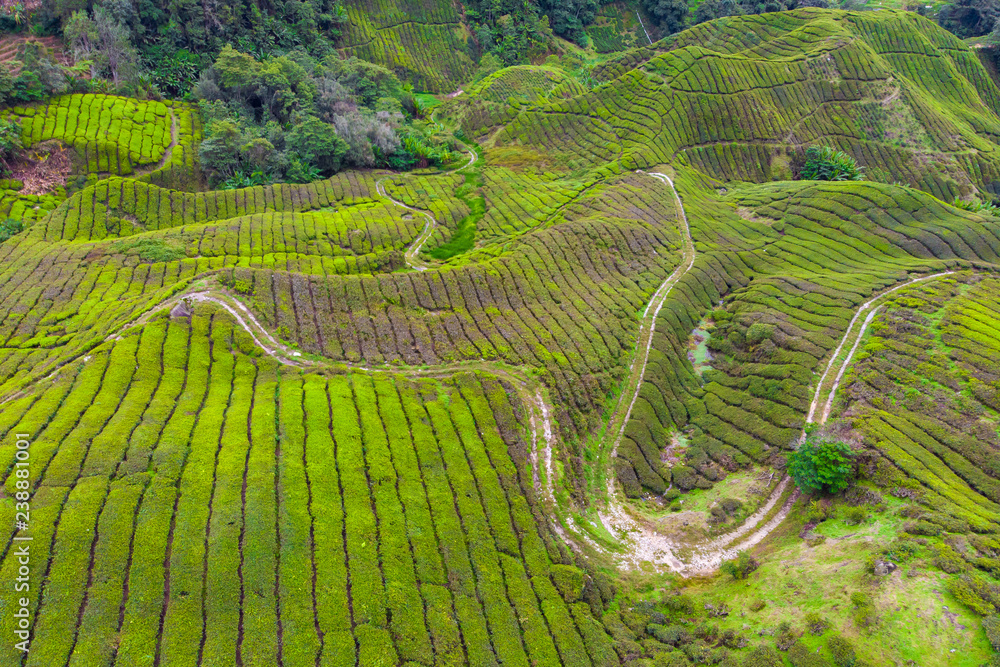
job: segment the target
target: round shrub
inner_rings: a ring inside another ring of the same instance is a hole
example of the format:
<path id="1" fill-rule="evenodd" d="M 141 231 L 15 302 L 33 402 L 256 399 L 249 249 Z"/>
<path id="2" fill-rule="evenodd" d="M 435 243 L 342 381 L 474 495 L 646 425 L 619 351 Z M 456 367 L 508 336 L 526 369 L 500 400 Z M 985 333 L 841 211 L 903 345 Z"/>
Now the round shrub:
<path id="1" fill-rule="evenodd" d="M 835 634 L 828 640 L 827 645 L 833 656 L 834 662 L 837 667 L 854 667 L 856 660 L 856 654 L 853 645 L 847 640 L 839 634 Z"/>
<path id="2" fill-rule="evenodd" d="M 828 662 L 821 656 L 811 651 L 800 641 L 796 641 L 790 648 L 787 654 L 789 661 L 793 667 L 828 667 Z"/>
<path id="3" fill-rule="evenodd" d="M 912 535 L 937 536 L 941 534 L 943 530 L 941 526 L 922 519 L 914 522 L 907 522 L 904 526 L 904 531 Z"/>
<path id="4" fill-rule="evenodd" d="M 738 511 L 743 507 L 743 503 L 739 500 L 734 498 L 723 498 L 720 504 L 727 514 L 732 515 Z"/>
<path id="5" fill-rule="evenodd" d="M 750 326 L 746 334 L 746 342 L 751 345 L 756 345 L 766 340 L 770 340 L 774 333 L 775 329 L 774 325 L 757 322 Z"/>
<path id="6" fill-rule="evenodd" d="M 995 651 L 1000 651 L 1000 616 L 995 615 L 991 615 L 982 619 L 982 624 L 984 631 Z"/>
<path id="7" fill-rule="evenodd" d="M 746 657 L 742 663 L 743 667 L 783 667 L 782 659 L 776 649 L 768 645 L 761 645 L 750 652 Z"/>
<path id="8" fill-rule="evenodd" d="M 686 491 L 694 489 L 698 482 L 698 476 L 696 472 L 693 468 L 687 466 L 679 465 L 672 468 L 673 478 L 673 483 L 680 489 Z"/>
<path id="9" fill-rule="evenodd" d="M 805 621 L 807 628 L 812 635 L 822 635 L 829 627 L 830 623 L 816 612 L 808 612 L 805 617 Z"/>
<path id="10" fill-rule="evenodd" d="M 746 579 L 752 572 L 759 568 L 759 563 L 755 558 L 745 551 L 741 551 L 735 559 L 729 560 L 722 563 L 720 567 L 720 571 L 731 576 L 735 579 L 740 580 Z"/>
<path id="11" fill-rule="evenodd" d="M 686 667 L 690 664 L 684 654 L 679 651 L 660 652 L 653 658 L 653 667 Z"/>

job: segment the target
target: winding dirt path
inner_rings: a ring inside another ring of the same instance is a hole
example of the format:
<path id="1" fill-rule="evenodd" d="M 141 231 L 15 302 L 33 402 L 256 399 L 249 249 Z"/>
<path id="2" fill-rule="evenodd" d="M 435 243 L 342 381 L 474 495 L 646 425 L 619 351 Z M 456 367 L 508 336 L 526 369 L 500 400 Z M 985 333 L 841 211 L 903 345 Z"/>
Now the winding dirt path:
<path id="1" fill-rule="evenodd" d="M 172 157 L 173 152 L 179 141 L 179 122 L 173 109 L 169 109 L 171 120 L 171 141 L 160 160 L 154 163 L 142 166 L 138 166 L 134 168 L 132 173 L 127 177 L 138 179 L 148 175 L 165 167 L 169 162 Z"/>
<path id="2" fill-rule="evenodd" d="M 609 422 L 601 450 L 610 450 L 607 469 L 606 506 L 597 514 L 605 528 L 629 546 L 628 553 L 619 557 L 619 564 L 636 568 L 644 561 L 665 565 L 676 571 L 683 571 L 684 566 L 674 554 L 675 545 L 666 537 L 638 522 L 626 509 L 617 492 L 613 462 L 623 433 L 641 388 L 655 331 L 656 318 L 672 289 L 693 266 L 696 254 L 685 209 L 672 180 L 667 175 L 657 172 L 650 173 L 637 170 L 668 185 L 674 197 L 678 219 L 682 233 L 682 260 L 680 265 L 658 288 L 643 312 L 637 337 L 636 350 L 622 394 Z"/>
<path id="3" fill-rule="evenodd" d="M 419 258 L 420 250 L 433 233 L 436 226 L 436 222 L 433 216 L 427 211 L 409 206 L 389 196 L 382 183 L 393 176 L 386 176 L 376 182 L 376 188 L 378 195 L 388 200 L 395 205 L 416 214 L 424 216 L 426 220 L 425 226 L 403 255 L 407 264 L 412 268 L 419 271 L 427 270 L 431 266 Z M 447 175 L 467 169 L 475 163 L 477 156 L 474 151 L 468 149 L 469 158 L 468 162 L 457 168 L 443 172 L 438 175 Z"/>
<path id="4" fill-rule="evenodd" d="M 607 428 L 605 438 L 611 437 L 611 457 L 615 455 L 624 430 L 640 391 L 646 368 L 656 324 L 656 318 L 672 289 L 692 267 L 696 256 L 694 245 L 685 211 L 683 205 L 671 179 L 663 173 L 648 173 L 638 169 L 637 173 L 644 173 L 668 185 L 673 193 L 682 230 L 682 260 L 677 269 L 666 278 L 653 295 L 643 312 L 637 337 L 636 349 L 630 369 L 630 374 Z M 615 480 L 612 474 L 608 482 L 608 495 L 613 497 Z"/>
<path id="5" fill-rule="evenodd" d="M 788 476 L 780 480 L 763 506 L 735 530 L 694 548 L 686 563 L 676 554 L 681 546 L 632 514 L 619 496 L 611 460 L 615 454 L 642 386 L 655 331 L 657 317 L 674 286 L 691 270 L 697 256 L 684 206 L 671 178 L 664 173 L 639 171 L 668 185 L 673 195 L 682 238 L 682 263 L 657 288 L 642 314 L 633 359 L 623 391 L 607 427 L 600 455 L 608 460 L 606 504 L 597 514 L 605 528 L 626 546 L 626 553 L 614 556 L 621 567 L 635 570 L 647 563 L 686 575 L 709 572 L 737 553 L 760 543 L 786 518 L 800 493 L 792 488 Z M 125 330 L 144 324 L 154 314 L 186 300 L 192 303 L 211 303 L 226 310 L 264 353 L 283 365 L 302 368 L 328 367 L 347 368 L 368 372 L 389 372 L 413 379 L 451 376 L 462 371 L 485 371 L 508 382 L 515 389 L 528 412 L 531 442 L 529 457 L 532 464 L 534 486 L 542 501 L 555 508 L 553 454 L 558 438 L 553 422 L 554 407 L 546 400 L 543 384 L 529 374 L 499 362 L 482 360 L 453 363 L 423 368 L 405 368 L 308 359 L 273 336 L 243 303 L 226 292 L 209 288 L 179 294 L 159 303 L 105 339 L 117 340 Z M 836 391 L 869 325 L 888 296 L 907 286 L 953 274 L 949 271 L 914 279 L 882 292 L 859 307 L 818 382 L 805 423 L 812 424 L 820 403 L 824 405 L 818 424 L 828 421 Z M 433 232 L 436 222 L 430 213 L 404 204 L 387 195 L 383 185 L 388 176 L 376 182 L 377 193 L 397 206 L 426 217 L 426 225 L 405 254 L 407 263 L 416 270 L 425 270 L 430 267 L 418 257 L 421 248 Z M 604 550 L 575 527 L 572 517 L 549 516 L 550 527 L 571 547 L 578 548 L 578 538 L 600 551 Z M 467 164 L 441 174 L 457 173 L 473 165 L 478 156 L 470 150 Z M 0 400 L 0 405 L 25 393 L 26 389 Z M 839 370 L 831 377 L 835 365 Z"/>
<path id="6" fill-rule="evenodd" d="M 694 546 L 686 563 L 676 554 L 683 548 L 690 549 L 692 545 L 680 545 L 634 516 L 621 500 L 616 488 L 613 464 L 608 466 L 607 505 L 598 512 L 602 524 L 626 546 L 626 553 L 615 555 L 619 566 L 636 570 L 648 562 L 658 569 L 668 569 L 686 576 L 714 571 L 723 562 L 760 543 L 786 519 L 800 494 L 787 475 L 780 480 L 763 505 L 737 528 L 704 544 Z M 602 449 L 606 449 L 610 437 L 611 458 L 615 455 L 626 424 L 639 394 L 648 359 L 657 316 L 672 288 L 693 267 L 695 252 L 684 207 L 671 178 L 659 173 L 648 173 L 671 187 L 685 239 L 683 263 L 658 289 L 643 313 L 635 356 L 625 388 L 609 423 Z M 840 343 L 833 353 L 819 381 L 805 421 L 806 426 L 814 422 L 818 406 L 824 402 L 824 408 L 816 424 L 823 425 L 829 417 L 839 383 L 848 369 L 868 326 L 886 299 L 895 292 L 918 283 L 951 275 L 953 270 L 910 280 L 884 291 L 862 304 L 855 313 Z M 849 346 L 849 351 L 844 357 L 843 350 Z M 806 437 L 804 428 L 799 441 Z M 831 378 L 831 373 L 836 366 L 836 375 Z"/>

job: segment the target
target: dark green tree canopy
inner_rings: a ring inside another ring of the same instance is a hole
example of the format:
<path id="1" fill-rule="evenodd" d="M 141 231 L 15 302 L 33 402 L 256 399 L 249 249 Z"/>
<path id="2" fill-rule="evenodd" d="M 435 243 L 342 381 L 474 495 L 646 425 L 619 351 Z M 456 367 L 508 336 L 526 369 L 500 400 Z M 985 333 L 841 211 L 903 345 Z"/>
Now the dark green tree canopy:
<path id="1" fill-rule="evenodd" d="M 823 437 L 811 436 L 797 449 L 788 456 L 788 472 L 802 491 L 810 493 L 838 493 L 847 489 L 853 469 L 852 464 L 853 453 L 847 444 Z"/>

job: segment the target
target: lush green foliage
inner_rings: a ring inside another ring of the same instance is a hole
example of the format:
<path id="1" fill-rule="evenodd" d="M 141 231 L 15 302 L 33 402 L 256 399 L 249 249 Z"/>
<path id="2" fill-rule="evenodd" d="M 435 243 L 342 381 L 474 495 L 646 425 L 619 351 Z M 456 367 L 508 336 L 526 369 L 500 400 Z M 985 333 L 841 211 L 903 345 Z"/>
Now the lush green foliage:
<path id="1" fill-rule="evenodd" d="M 834 663 L 837 667 L 854 667 L 857 659 L 854 648 L 850 642 L 839 634 L 835 634 L 829 638 L 827 644 L 833 657 Z"/>
<path id="2" fill-rule="evenodd" d="M 838 493 L 846 489 L 850 481 L 852 470 L 851 462 L 853 455 L 849 446 L 842 442 L 817 436 L 811 435 L 793 452 L 788 455 L 788 472 L 800 489 L 809 493 Z"/>
<path id="3" fill-rule="evenodd" d="M 992 0 L 958 0 L 942 7 L 938 13 L 937 20 L 942 27 L 962 38 L 975 37 L 985 35 L 993 30 L 1000 15 L 1000 5 Z"/>
<path id="4" fill-rule="evenodd" d="M 805 163 L 799 174 L 800 178 L 808 180 L 840 181 L 857 180 L 863 180 L 863 168 L 859 167 L 855 159 L 843 152 L 827 146 L 811 146 L 806 150 Z"/>
<path id="5" fill-rule="evenodd" d="M 39 664 L 188 663 L 569 665 L 782 664 L 776 642 L 796 665 L 815 662 L 800 622 L 769 629 L 757 650 L 724 600 L 656 591 L 664 579 L 619 589 L 590 568 L 588 540 L 576 551 L 549 527 L 561 517 L 548 498 L 575 512 L 608 487 L 608 464 L 629 496 L 695 497 L 742 466 L 769 466 L 798 439 L 817 377 L 860 305 L 914 275 L 960 270 L 941 293 L 904 291 L 875 318 L 833 405 L 834 416 L 850 404 L 863 488 L 881 487 L 902 516 L 878 530 L 900 525 L 929 541 L 919 560 L 946 569 L 944 587 L 973 610 L 994 614 L 998 519 L 995 450 L 996 280 L 972 277 L 1000 263 L 1000 232 L 993 218 L 944 204 L 995 181 L 996 96 L 983 67 L 960 43 L 918 16 L 801 11 L 718 21 L 587 69 L 573 58 L 498 70 L 438 107 L 431 123 L 389 128 L 405 152 L 380 153 L 336 123 L 353 111 L 370 120 L 408 110 L 404 87 L 383 68 L 295 49 L 281 56 L 226 48 L 199 86 L 209 142 L 189 106 L 79 95 L 13 111 L 27 137 L 96 145 L 95 170 L 81 164 L 69 197 L 3 191 L 0 214 L 31 226 L 0 246 L 0 395 L 0 469 L 13 470 L 8 432 L 32 432 L 39 590 L 32 591 Z M 441 44 L 419 46 L 421 36 L 461 32 L 455 8 L 431 2 L 409 14 L 369 11 L 396 3 L 353 4 L 351 54 L 371 49 L 405 61 L 418 48 L 443 59 Z M 683 274 L 657 312 L 644 378 L 614 460 L 589 446 L 635 357 L 637 317 L 678 266 Z M 807 144 L 835 146 L 897 186 L 876 182 L 787 182 L 796 149 Z M 145 315 L 167 299 L 207 288 L 236 295 L 260 324 L 257 341 L 278 337 L 303 353 L 282 367 L 220 306 L 189 301 L 194 313 Z M 458 122 L 481 142 L 482 160 L 466 173 L 342 171 L 318 181 L 319 169 L 346 165 L 460 165 L 438 148 Z M 711 319 L 709 368 L 697 375 L 687 358 L 690 333 Z M 858 596 L 855 628 L 877 631 L 892 611 Z M 754 510 L 729 496 L 738 483 L 716 496 L 719 527 Z M 234 189 L 205 190 L 195 159 L 199 146 L 216 170 Z M 428 58 L 400 72 L 439 71 L 439 85 L 469 78 Z M 656 166 L 673 177 L 686 217 L 668 185 L 635 171 Z M 691 265 L 679 253 L 686 218 L 698 252 Z M 743 552 L 724 569 L 743 578 L 756 564 Z M 749 619 L 777 618 L 788 606 L 775 599 Z M 719 586 L 749 591 L 761 575 Z M 0 576 L 18 567 L 9 553 L 0 560 Z M 9 645 L 0 645 L 0 661 L 18 659 Z"/>
<path id="6" fill-rule="evenodd" d="M 956 207 L 967 211 L 996 216 L 1000 215 L 1000 208 L 992 201 L 982 201 L 975 197 L 969 200 L 963 200 L 957 196 L 951 204 Z"/>
<path id="7" fill-rule="evenodd" d="M 746 579 L 748 576 L 759 568 L 759 564 L 755 558 L 745 551 L 741 551 L 734 559 L 724 561 L 719 568 L 722 573 L 731 576 L 733 579 L 740 580 Z"/>
<path id="8" fill-rule="evenodd" d="M 21 220 L 9 219 L 10 218 L 0 221 L 0 244 L 23 230 L 24 226 Z"/>
<path id="9" fill-rule="evenodd" d="M 13 119 L 0 118 L 0 164 L 4 165 L 4 172 L 8 171 L 8 165 L 10 161 L 20 156 L 23 152 L 22 129 L 19 122 Z"/>
<path id="10" fill-rule="evenodd" d="M 657 25 L 669 34 L 680 31 L 684 28 L 688 13 L 688 4 L 683 0 L 643 0 L 642 4 L 647 13 L 652 17 Z"/>
<path id="11" fill-rule="evenodd" d="M 35 40 L 24 40 L 18 46 L 12 63 L 17 73 L 15 77 L 6 66 L 0 66 L 0 105 L 14 103 L 34 102 L 51 96 L 68 92 L 79 92 L 87 90 L 90 85 L 81 74 L 81 67 L 68 67 L 57 61 L 52 49 Z"/>
<path id="12" fill-rule="evenodd" d="M 552 37 L 549 18 L 541 15 L 538 5 L 532 2 L 519 2 L 515 0 L 472 0 L 465 15 L 477 39 L 479 48 L 484 55 L 490 55 L 504 65 L 520 64 L 532 51 L 546 50 Z M 567 30 L 578 31 L 581 24 L 578 20 L 574 28 L 560 23 L 563 36 Z"/>
<path id="13" fill-rule="evenodd" d="M 123 97 L 84 94 L 55 97 L 43 105 L 19 106 L 0 112 L 3 116 L 20 122 L 23 146 L 27 148 L 46 141 L 57 140 L 72 147 L 85 172 L 109 172 L 120 175 L 131 174 L 137 167 L 159 162 L 173 142 L 172 131 L 174 112 L 164 102 L 144 102 Z"/>
<path id="14" fill-rule="evenodd" d="M 212 67 L 205 71 L 195 89 L 207 122 L 206 137 L 199 150 L 202 165 L 216 181 L 240 183 L 246 174 L 261 173 L 257 180 L 306 182 L 335 173 L 345 166 L 386 166 L 401 170 L 446 162 L 451 154 L 447 146 L 434 146 L 425 136 L 407 126 L 404 115 L 415 111 L 413 99 L 394 75 L 384 68 L 353 58 L 343 60 L 331 55 L 318 62 L 302 52 L 261 61 L 226 46 Z"/>

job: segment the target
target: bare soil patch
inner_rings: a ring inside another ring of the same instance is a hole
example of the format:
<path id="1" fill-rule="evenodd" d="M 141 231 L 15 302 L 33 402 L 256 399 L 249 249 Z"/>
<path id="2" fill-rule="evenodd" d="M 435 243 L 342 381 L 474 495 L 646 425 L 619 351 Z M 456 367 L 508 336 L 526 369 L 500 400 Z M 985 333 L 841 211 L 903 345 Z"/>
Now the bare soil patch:
<path id="1" fill-rule="evenodd" d="M 72 163 L 68 148 L 57 141 L 41 143 L 29 149 L 17 160 L 9 164 L 12 178 L 23 183 L 22 194 L 37 195 L 52 193 L 57 187 L 65 184 L 72 170 Z"/>

